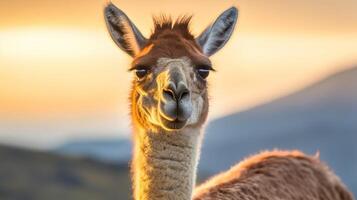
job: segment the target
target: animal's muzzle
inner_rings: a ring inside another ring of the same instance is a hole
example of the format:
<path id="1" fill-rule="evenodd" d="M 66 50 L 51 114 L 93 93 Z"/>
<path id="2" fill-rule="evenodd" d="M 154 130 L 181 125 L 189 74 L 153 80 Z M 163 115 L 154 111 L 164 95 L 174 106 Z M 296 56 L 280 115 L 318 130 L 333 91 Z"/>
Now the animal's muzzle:
<path id="1" fill-rule="evenodd" d="M 161 114 L 167 121 L 172 122 L 182 122 L 186 123 L 186 122 L 190 117 L 192 113 L 192 109 L 191 94 L 189 89 L 185 81 L 184 76 L 181 71 L 178 67 L 172 67 L 168 72 L 166 82 L 161 92 L 162 93 L 161 97 L 160 108 Z"/>

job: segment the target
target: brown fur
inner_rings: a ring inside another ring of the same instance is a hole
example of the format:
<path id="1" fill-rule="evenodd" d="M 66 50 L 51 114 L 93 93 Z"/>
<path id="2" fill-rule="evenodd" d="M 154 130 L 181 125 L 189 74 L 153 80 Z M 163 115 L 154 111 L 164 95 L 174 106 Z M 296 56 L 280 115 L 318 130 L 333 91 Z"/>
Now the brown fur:
<path id="1" fill-rule="evenodd" d="M 215 177 L 196 189 L 195 193 L 194 200 L 283 200 L 353 200 L 352 196 L 338 178 L 329 170 L 327 166 L 316 157 L 307 156 L 297 151 L 290 152 L 286 151 L 272 151 L 262 153 L 249 158 L 234 167 L 230 170 Z"/>
<path id="2" fill-rule="evenodd" d="M 145 48 L 135 57 L 132 63 L 132 68 L 139 66 L 143 66 L 147 67 L 154 66 L 159 58 L 165 57 L 170 58 L 178 58 L 186 56 L 191 59 L 192 63 L 196 66 L 205 65 L 211 65 L 209 58 L 203 55 L 201 47 L 197 44 L 194 38 L 189 29 L 189 25 L 191 17 L 184 16 L 184 17 L 178 19 L 174 22 L 168 17 L 154 18 L 154 30 L 148 41 L 146 47 L 150 47 L 150 52 Z M 141 53 L 144 51 L 145 49 L 145 53 Z"/>

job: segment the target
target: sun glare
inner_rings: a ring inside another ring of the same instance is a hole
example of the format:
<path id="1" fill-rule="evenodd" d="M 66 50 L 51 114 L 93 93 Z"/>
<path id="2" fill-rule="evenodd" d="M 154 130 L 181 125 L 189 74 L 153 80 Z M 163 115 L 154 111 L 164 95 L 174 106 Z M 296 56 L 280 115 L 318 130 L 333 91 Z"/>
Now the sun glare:
<path id="1" fill-rule="evenodd" d="M 87 56 L 93 54 L 97 54 L 103 51 L 105 47 L 101 48 L 101 46 L 95 45 L 92 44 L 96 41 L 106 39 L 99 33 L 91 31 L 57 29 L 57 30 L 42 28 L 34 28 L 30 29 L 17 29 L 4 31 L 0 31 L 0 55 L 1 59 L 15 59 L 19 61 L 18 59 L 32 60 L 36 61 L 45 59 L 46 60 L 62 58 L 65 59 L 77 58 L 83 56 Z M 100 42 L 96 44 L 106 44 L 106 42 Z"/>
<path id="2" fill-rule="evenodd" d="M 65 29 L 50 30 L 43 28 L 32 29 L 17 29 L 5 31 L 0 31 L 0 108 L 1 112 L 12 113 L 22 113 L 24 116 L 27 112 L 30 116 L 43 113 L 70 112 L 81 110 L 103 109 L 109 105 L 110 109 L 117 104 L 119 92 L 113 92 L 118 90 L 118 80 L 125 80 L 125 78 L 120 79 L 120 70 L 126 71 L 126 68 L 120 68 L 121 63 L 121 59 L 113 60 L 107 59 L 112 57 L 120 58 L 120 55 L 110 40 L 109 36 L 104 32 L 84 31 Z"/>

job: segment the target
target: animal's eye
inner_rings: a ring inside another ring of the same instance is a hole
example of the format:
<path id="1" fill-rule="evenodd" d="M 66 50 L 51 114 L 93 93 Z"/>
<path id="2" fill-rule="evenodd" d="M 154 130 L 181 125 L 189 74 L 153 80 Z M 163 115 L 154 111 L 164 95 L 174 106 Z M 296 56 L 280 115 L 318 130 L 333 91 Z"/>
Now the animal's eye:
<path id="1" fill-rule="evenodd" d="M 208 77 L 210 70 L 208 67 L 198 67 L 197 70 L 197 72 L 202 79 L 206 79 Z"/>
<path id="2" fill-rule="evenodd" d="M 135 69 L 135 73 L 138 78 L 140 79 L 146 76 L 148 72 L 148 70 L 146 69 L 141 69 L 143 68 L 139 69 Z"/>

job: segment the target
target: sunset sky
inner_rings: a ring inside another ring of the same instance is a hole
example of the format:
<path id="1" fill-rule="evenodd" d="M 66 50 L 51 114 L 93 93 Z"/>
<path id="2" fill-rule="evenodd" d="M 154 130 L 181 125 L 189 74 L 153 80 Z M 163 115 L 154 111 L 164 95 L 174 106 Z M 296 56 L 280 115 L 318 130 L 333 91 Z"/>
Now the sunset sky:
<path id="1" fill-rule="evenodd" d="M 127 71 L 131 58 L 118 49 L 107 34 L 102 13 L 106 1 L 96 0 L 63 0 L 59 1 L 37 0 L 0 0 L 0 143 L 8 143 L 38 148 L 48 148 L 74 138 L 120 137 L 129 134 L 130 128 L 128 117 L 128 91 L 132 74 Z M 332 73 L 357 64 L 357 0 L 271 0 L 267 1 L 255 0 L 189 0 L 174 1 L 168 0 L 139 1 L 133 0 L 113 0 L 112 2 L 124 11 L 147 37 L 150 33 L 152 23 L 151 16 L 164 13 L 176 16 L 183 14 L 194 14 L 192 25 L 193 33 L 197 34 L 213 21 L 222 11 L 233 5 L 240 9 L 238 25 L 233 37 L 221 51 L 211 58 L 217 71 L 209 76 L 211 103 L 210 119 L 212 119 L 252 107 L 298 90 Z"/>

